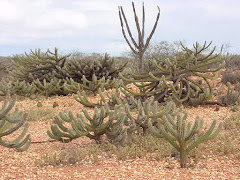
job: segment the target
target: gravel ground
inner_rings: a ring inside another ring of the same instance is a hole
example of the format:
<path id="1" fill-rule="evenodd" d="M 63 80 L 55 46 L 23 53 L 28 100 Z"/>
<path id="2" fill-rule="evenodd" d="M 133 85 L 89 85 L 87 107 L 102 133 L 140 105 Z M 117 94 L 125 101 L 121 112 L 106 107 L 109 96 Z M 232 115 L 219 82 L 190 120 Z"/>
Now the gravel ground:
<path id="1" fill-rule="evenodd" d="M 66 145 L 59 142 L 48 142 L 49 138 L 46 133 L 50 126 L 52 120 L 48 117 L 43 117 L 39 120 L 29 119 L 30 126 L 29 131 L 33 142 L 30 147 L 26 152 L 20 152 L 0 146 L 0 179 L 44 179 L 48 180 L 59 179 L 95 179 L 99 180 L 114 179 L 170 179 L 202 179 L 240 179 L 240 153 L 237 159 L 235 155 L 229 154 L 212 153 L 210 150 L 202 151 L 203 153 L 196 163 L 191 162 L 189 167 L 185 169 L 180 168 L 178 160 L 170 157 L 168 157 L 158 160 L 150 160 L 146 158 L 140 158 L 122 161 L 114 157 L 110 158 L 100 157 L 98 162 L 93 162 L 89 160 L 79 162 L 73 165 L 63 166 L 47 166 L 41 167 L 36 163 L 37 159 L 41 159 L 43 155 L 57 153 L 64 149 L 72 149 L 85 146 L 93 142 L 85 137 L 74 140 Z M 42 108 L 52 111 L 53 115 L 61 111 L 66 111 L 80 112 L 83 107 L 70 96 L 68 97 L 52 97 L 48 99 L 31 100 L 27 99 L 17 102 L 15 106 L 21 110 L 30 113 L 34 117 L 31 113 L 39 109 L 36 105 L 39 101 L 43 104 Z M 218 123 L 226 120 L 232 113 L 230 110 L 231 107 L 221 107 L 216 112 L 216 106 L 203 106 L 195 108 L 185 108 L 189 115 L 189 120 L 193 120 L 197 116 L 204 120 L 206 126 L 208 127 L 214 118 Z M 217 85 L 221 79 L 219 78 L 214 82 L 218 90 L 223 85 Z M 55 108 L 51 107 L 55 101 L 60 105 Z M 223 129 L 219 136 L 222 137 L 227 135 Z M 240 137 L 234 141 L 239 143 L 235 145 L 240 147 Z M 219 144 L 219 137 L 213 143 Z M 97 101 L 96 97 L 90 97 L 93 101 Z"/>

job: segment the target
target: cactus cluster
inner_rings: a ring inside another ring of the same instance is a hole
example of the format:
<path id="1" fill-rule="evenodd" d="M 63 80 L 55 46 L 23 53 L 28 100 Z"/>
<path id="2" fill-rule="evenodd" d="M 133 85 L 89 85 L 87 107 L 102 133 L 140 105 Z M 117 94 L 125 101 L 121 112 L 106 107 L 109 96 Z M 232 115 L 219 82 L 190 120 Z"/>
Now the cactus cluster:
<path id="1" fill-rule="evenodd" d="M 127 63 L 119 67 L 115 67 L 115 61 L 112 57 L 111 59 L 107 53 L 102 57 L 98 59 L 93 59 L 75 58 L 68 55 L 64 56 L 60 56 L 57 47 L 53 53 L 49 50 L 44 54 L 40 49 L 33 51 L 31 50 L 30 54 L 25 53 L 25 55 L 19 56 L 14 56 L 13 61 L 14 66 L 10 74 L 14 80 L 21 82 L 27 83 L 34 87 L 35 91 L 46 96 L 47 97 L 51 95 L 65 95 L 78 92 L 78 91 L 85 90 L 90 91 L 96 94 L 99 88 L 104 88 L 106 89 L 114 87 L 117 82 L 118 74 L 123 70 Z"/>
<path id="2" fill-rule="evenodd" d="M 29 54 L 25 52 L 25 55 L 15 56 L 13 59 L 13 64 L 14 64 L 12 72 L 11 70 L 11 74 L 14 78 L 21 81 L 25 80 L 25 81 L 30 83 L 35 80 L 40 79 L 38 80 L 42 82 L 44 79 L 48 82 L 50 82 L 52 78 L 53 78 L 55 73 L 57 73 L 64 67 L 67 60 L 67 58 L 71 55 L 61 56 L 60 56 L 57 48 L 55 48 L 54 52 L 47 50 L 45 53 L 38 49 L 34 51 L 32 49 Z"/>
<path id="3" fill-rule="evenodd" d="M 20 81 L 18 80 L 14 81 L 13 79 L 9 78 L 5 78 L 0 81 L 0 96 L 5 96 L 9 95 L 10 96 L 15 94 L 24 96 L 28 97 L 35 93 L 35 88 L 31 84 L 24 81 Z"/>
<path id="4" fill-rule="evenodd" d="M 81 136 L 86 136 L 97 141 L 97 142 L 101 141 L 102 135 L 106 135 L 110 141 L 115 142 L 123 141 L 127 136 L 129 137 L 135 134 L 147 135 L 148 131 L 148 122 L 150 118 L 156 120 L 166 114 L 173 112 L 174 107 L 172 103 L 168 103 L 166 107 L 162 106 L 156 101 L 154 102 L 152 98 L 145 102 L 141 102 L 140 100 L 136 101 L 136 107 L 132 109 L 128 103 L 116 104 L 110 108 L 109 103 L 105 102 L 105 104 L 100 106 L 96 106 L 96 105 L 83 99 L 79 100 L 78 98 L 82 96 L 77 96 L 79 97 L 75 97 L 77 101 L 84 101 L 88 107 L 94 107 L 94 112 L 92 118 L 86 109 L 82 109 L 82 113 L 78 113 L 76 117 L 70 112 L 66 114 L 61 112 L 55 119 L 50 131 L 48 131 L 49 136 L 54 139 L 64 142 L 68 142 L 72 140 Z M 72 127 L 71 129 L 65 127 L 64 123 L 70 123 Z M 81 132 L 80 135 L 76 132 Z M 88 120 L 89 124 L 85 122 Z M 64 138 L 68 138 L 67 140 Z"/>
<path id="5" fill-rule="evenodd" d="M 159 59 L 155 58 L 155 65 L 157 68 L 157 72 L 151 72 L 145 75 L 139 74 L 132 74 L 132 78 L 127 78 L 120 74 L 120 77 L 125 81 L 133 83 L 139 90 L 138 92 L 130 91 L 126 86 L 122 86 L 124 91 L 139 98 L 143 100 L 149 97 L 154 96 L 155 100 L 161 102 L 165 102 L 168 97 L 171 97 L 175 102 L 179 104 L 186 103 L 192 104 L 201 103 L 210 98 L 213 93 L 213 89 L 209 81 L 211 79 L 217 78 L 221 69 L 224 65 L 224 60 L 222 59 L 220 54 L 214 54 L 216 46 L 207 54 L 203 53 L 205 51 L 210 47 L 211 43 L 207 44 L 206 41 L 202 47 L 199 43 L 193 44 L 193 50 L 189 49 L 182 44 L 183 53 L 180 54 L 174 58 L 170 59 Z"/>
<path id="6" fill-rule="evenodd" d="M 13 99 L 9 101 L 4 101 L 4 102 L 1 109 L 0 110 L 0 145 L 10 148 L 14 148 L 18 150 L 19 151 L 23 151 L 27 150 L 31 142 L 30 135 L 26 135 L 29 126 L 26 122 L 26 114 L 24 114 L 20 112 L 16 109 L 13 113 L 9 113 L 13 107 L 15 103 L 15 99 Z M 18 136 L 13 140 L 4 140 L 4 137 L 10 135 L 16 131 L 21 128 L 22 127 L 24 128 L 20 135 Z"/>

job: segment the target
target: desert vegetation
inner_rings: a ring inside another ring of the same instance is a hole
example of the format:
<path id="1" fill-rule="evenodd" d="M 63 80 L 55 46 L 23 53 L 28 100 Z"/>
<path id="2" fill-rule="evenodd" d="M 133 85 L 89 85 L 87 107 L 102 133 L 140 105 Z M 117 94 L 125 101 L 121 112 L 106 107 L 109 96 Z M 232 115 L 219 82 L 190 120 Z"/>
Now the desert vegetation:
<path id="1" fill-rule="evenodd" d="M 142 25 L 137 15 L 134 4 L 132 3 L 133 12 L 137 30 L 137 41 L 133 37 L 123 7 L 119 6 L 119 17 L 123 36 L 130 48 L 129 57 L 111 57 L 107 54 L 99 55 L 94 54 L 86 55 L 75 53 L 64 55 L 60 54 L 57 48 L 43 52 L 39 49 L 33 50 L 29 53 L 9 57 L 7 62 L 1 60 L 1 65 L 0 92 L 2 108 L 0 110 L 0 132 L 1 160 L 8 162 L 6 158 L 12 155 L 12 160 L 9 166 L 15 163 L 14 158 L 18 151 L 22 151 L 19 159 L 26 157 L 28 161 L 20 160 L 30 166 L 30 170 L 38 173 L 40 169 L 49 168 L 54 172 L 57 168 L 78 167 L 98 166 L 106 162 L 111 165 L 111 161 L 120 163 L 134 160 L 155 165 L 160 162 L 165 165 L 160 167 L 168 171 L 179 172 L 182 168 L 186 168 L 190 177 L 192 171 L 201 170 L 201 166 L 206 166 L 214 161 L 214 166 L 222 161 L 232 162 L 232 168 L 226 173 L 234 178 L 239 178 L 239 172 L 235 172 L 240 166 L 240 137 L 239 98 L 240 94 L 239 85 L 240 81 L 239 70 L 240 55 L 222 55 L 211 42 L 200 43 L 196 42 L 192 47 L 188 47 L 181 42 L 172 44 L 165 41 L 154 44 L 150 42 L 158 23 L 160 15 L 160 7 L 151 34 L 145 39 L 145 12 L 144 3 L 142 7 Z M 73 178 L 88 177 L 83 175 L 75 176 L 69 174 L 68 176 Z M 219 176 L 218 171 L 225 172 L 219 166 L 214 177 Z M 3 174 L 4 178 L 10 178 L 15 175 Z M 28 172 L 31 179 L 38 176 Z M 7 171 L 1 163 L 2 172 Z M 7 153 L 7 148 L 15 149 Z M 42 177 L 51 177 L 40 173 Z M 20 173 L 20 178 L 25 176 Z M 203 173 L 201 178 L 206 178 Z M 13 110 L 15 104 L 17 109 Z M 214 170 L 210 168 L 208 172 Z"/>

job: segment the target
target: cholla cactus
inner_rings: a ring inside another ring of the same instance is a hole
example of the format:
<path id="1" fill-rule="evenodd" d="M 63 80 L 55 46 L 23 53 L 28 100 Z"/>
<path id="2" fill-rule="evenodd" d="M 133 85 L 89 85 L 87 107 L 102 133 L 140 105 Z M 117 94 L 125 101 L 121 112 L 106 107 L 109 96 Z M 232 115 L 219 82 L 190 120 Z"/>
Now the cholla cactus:
<path id="1" fill-rule="evenodd" d="M 125 109 L 125 113 L 126 113 L 128 118 L 126 122 L 125 120 L 125 125 L 130 126 L 132 127 L 130 128 L 128 128 L 128 132 L 131 134 L 136 131 L 137 131 L 138 134 L 141 134 L 146 135 L 147 134 L 149 130 L 148 123 L 151 118 L 153 120 L 151 121 L 155 124 L 160 121 L 158 119 L 167 114 L 172 114 L 173 116 L 173 112 L 175 108 L 175 104 L 173 103 L 167 103 L 167 105 L 165 106 L 159 106 L 159 103 L 156 101 L 154 101 L 154 98 L 149 99 L 149 100 L 142 103 L 139 99 L 137 102 L 137 106 L 135 109 L 131 110 L 128 104 L 126 104 L 124 105 Z"/>
<path id="2" fill-rule="evenodd" d="M 203 123 L 202 119 L 201 122 L 197 117 L 193 125 L 190 122 L 186 123 L 187 115 L 188 114 L 180 115 L 180 111 L 178 111 L 173 117 L 169 114 L 166 115 L 161 118 L 161 123 L 159 123 L 155 126 L 154 127 L 151 121 L 148 122 L 148 126 L 150 130 L 151 133 L 155 136 L 161 138 L 165 138 L 176 150 L 180 152 L 180 164 L 182 168 L 185 168 L 187 164 L 187 154 L 192 150 L 198 146 L 200 144 L 205 141 L 213 139 L 218 135 L 222 127 L 222 123 L 221 122 L 215 130 L 216 122 L 214 119 L 209 129 L 205 131 L 203 129 Z"/>
<path id="3" fill-rule="evenodd" d="M 15 99 L 13 99 L 9 101 L 10 102 L 4 101 L 4 102 L 1 109 L 0 110 L 0 145 L 10 148 L 14 148 L 18 150 L 19 151 L 23 151 L 27 150 L 31 142 L 30 135 L 26 135 L 29 126 L 26 122 L 26 114 L 23 114 L 16 109 L 12 114 L 9 114 L 15 103 Z M 24 127 L 23 131 L 22 132 L 18 137 L 11 141 L 7 141 L 2 138 L 13 133 L 19 129 L 19 128 Z"/>

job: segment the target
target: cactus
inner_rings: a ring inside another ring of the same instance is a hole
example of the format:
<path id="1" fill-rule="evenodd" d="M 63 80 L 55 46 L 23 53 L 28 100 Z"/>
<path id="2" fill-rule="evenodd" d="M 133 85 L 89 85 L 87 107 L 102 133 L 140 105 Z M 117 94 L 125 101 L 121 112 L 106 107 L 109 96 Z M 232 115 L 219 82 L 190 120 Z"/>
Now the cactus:
<path id="1" fill-rule="evenodd" d="M 101 87 L 101 89 L 105 88 L 106 89 L 114 87 L 117 82 L 117 81 L 115 78 L 111 80 L 107 79 L 106 81 L 105 77 L 103 77 L 99 79 L 97 77 L 94 73 L 91 80 L 88 80 L 83 74 L 81 82 L 77 82 L 73 80 L 75 79 L 70 78 L 66 78 L 64 85 L 64 91 L 67 93 L 77 93 L 78 91 L 87 90 L 94 93 L 95 96 L 97 92 Z"/>
<path id="2" fill-rule="evenodd" d="M 93 92 L 96 96 L 96 94 L 99 88 L 103 88 L 108 89 L 114 87 L 118 82 L 117 80 L 119 72 L 121 72 L 127 64 L 128 63 L 126 63 L 120 67 L 116 67 L 114 64 L 115 62 L 113 58 L 111 59 L 108 54 L 105 54 L 103 58 L 97 59 L 72 59 L 67 62 L 65 67 L 61 69 L 61 74 L 56 74 L 57 77 L 66 77 L 66 79 L 64 85 L 64 90 L 68 93 L 76 93 L 77 91 L 86 90 Z"/>
<path id="3" fill-rule="evenodd" d="M 145 13 L 144 2 L 142 5 L 142 28 L 141 30 L 137 14 L 136 13 L 134 2 L 132 2 L 132 6 L 134 14 L 134 17 L 137 29 L 138 37 L 137 35 L 138 39 L 137 41 L 133 38 L 132 33 L 130 29 L 123 9 L 122 6 L 119 6 L 119 15 L 122 32 L 123 36 L 127 43 L 130 48 L 134 54 L 138 56 L 138 66 L 139 72 L 141 72 L 142 73 L 144 69 L 143 64 L 143 56 L 146 50 L 155 31 L 157 26 L 160 15 L 160 9 L 158 6 L 158 12 L 154 26 L 149 36 L 146 40 L 146 42 L 144 42 L 145 32 Z M 124 23 L 125 24 L 127 31 L 128 34 L 131 40 L 131 43 L 129 40 L 127 37 L 124 27 Z"/>
<path id="4" fill-rule="evenodd" d="M 11 75 L 16 79 L 20 80 L 21 81 L 25 80 L 25 81 L 30 83 L 38 78 L 41 83 L 44 79 L 48 82 L 50 82 L 52 78 L 53 78 L 55 73 L 58 73 L 61 68 L 63 68 L 70 54 L 65 56 L 60 56 L 56 47 L 53 53 L 48 48 L 47 52 L 43 53 L 40 49 L 36 49 L 35 51 L 31 50 L 30 54 L 25 53 L 25 55 L 20 56 L 16 56 L 13 58 L 13 62 L 14 66 L 12 72 L 11 70 Z"/>
<path id="5" fill-rule="evenodd" d="M 12 114 L 7 114 L 10 112 L 14 105 L 16 100 L 14 99 L 13 99 L 9 101 L 4 101 L 4 102 L 1 109 L 0 110 L 0 145 L 10 148 L 14 148 L 19 151 L 23 151 L 27 150 L 31 142 L 30 135 L 26 135 L 29 126 L 26 122 L 26 114 L 23 114 L 16 109 Z M 19 128 L 24 127 L 23 131 L 22 132 L 18 137 L 11 141 L 5 141 L 2 137 L 7 136 L 13 133 L 19 129 Z"/>
<path id="6" fill-rule="evenodd" d="M 30 84 L 25 82 L 26 81 L 20 81 L 18 80 L 14 81 L 14 80 L 10 78 L 8 79 L 2 79 L 0 82 L 0 96 L 15 95 L 15 94 L 29 97 L 30 96 L 36 91 L 34 87 Z"/>
<path id="7" fill-rule="evenodd" d="M 222 127 L 222 123 L 221 122 L 215 130 L 216 122 L 216 120 L 213 121 L 210 127 L 207 131 L 204 132 L 203 127 L 203 123 L 202 119 L 201 122 L 198 117 L 196 119 L 193 125 L 189 122 L 188 123 L 186 122 L 187 116 L 187 114 L 181 115 L 179 111 L 173 116 L 169 114 L 166 115 L 161 118 L 162 123 L 157 123 L 157 127 L 153 125 L 151 121 L 147 122 L 151 133 L 155 136 L 161 138 L 165 138 L 180 154 L 180 162 L 181 168 L 186 168 L 187 162 L 187 156 L 189 152 L 195 148 L 200 144 L 205 141 L 213 139 L 218 135 Z"/>
<path id="8" fill-rule="evenodd" d="M 109 127 L 113 120 L 113 116 L 112 116 L 109 108 L 106 103 L 106 105 L 105 106 L 100 108 L 101 109 L 96 108 L 94 109 L 94 113 L 92 117 L 91 117 L 86 109 L 81 110 L 84 113 L 78 113 L 76 117 L 70 112 L 66 114 L 66 113 L 59 112 L 59 116 L 55 117 L 55 119 L 52 125 L 51 126 L 51 131 L 47 131 L 47 135 L 48 134 L 50 138 L 58 140 L 62 142 L 69 142 L 73 140 L 82 136 L 86 136 L 90 138 L 90 139 L 94 139 L 97 143 L 101 143 L 102 141 L 102 135 L 104 135 Z M 64 125 L 65 122 L 71 123 L 71 129 Z M 85 122 L 87 120 L 89 123 Z"/>
<path id="9" fill-rule="evenodd" d="M 104 55 L 104 56 L 99 59 L 94 59 L 86 57 L 84 59 L 84 57 L 80 59 L 73 58 L 68 61 L 67 62 L 65 66 L 58 72 L 61 74 L 56 74 L 57 77 L 66 77 L 71 78 L 75 81 L 81 83 L 82 83 L 82 79 L 84 75 L 86 80 L 92 81 L 92 76 L 95 75 L 97 79 L 101 79 L 103 77 L 105 77 L 106 81 L 107 79 L 111 80 L 118 77 L 118 73 L 122 71 L 127 64 L 128 63 L 123 64 L 122 66 L 118 67 L 115 66 L 115 60 L 112 58 L 107 54 Z"/>
<path id="10" fill-rule="evenodd" d="M 127 126 L 131 125 L 131 128 L 127 130 L 130 134 L 134 132 L 135 130 L 139 134 L 147 135 L 149 131 L 148 123 L 151 118 L 154 125 L 155 124 L 159 122 L 158 119 L 167 114 L 172 114 L 173 116 L 173 112 L 175 108 L 175 104 L 171 103 L 167 103 L 167 105 L 165 106 L 159 106 L 159 103 L 152 98 L 147 101 L 142 103 L 139 99 L 137 102 L 136 114 L 135 111 L 130 109 L 128 104 L 126 104 L 124 105 L 125 109 L 125 113 L 126 113 L 128 117 L 127 122 L 125 122 L 126 127 Z"/>
<path id="11" fill-rule="evenodd" d="M 76 101 L 87 107 L 99 107 L 104 106 L 105 102 L 106 104 L 107 102 L 110 107 L 111 108 L 115 106 L 117 104 L 123 104 L 128 103 L 129 99 L 128 99 L 125 97 L 121 97 L 121 94 L 118 87 L 115 87 L 115 91 L 110 93 L 106 91 L 102 91 L 104 90 L 101 88 L 98 89 L 98 94 L 100 97 L 99 101 L 96 103 L 91 102 L 87 95 L 85 91 L 79 91 L 78 90 L 77 95 L 73 96 Z"/>
<path id="12" fill-rule="evenodd" d="M 32 49 L 29 54 L 25 53 L 25 55 L 19 56 L 14 56 L 13 61 L 14 66 L 10 74 L 15 79 L 21 81 L 25 81 L 28 83 L 33 84 L 36 89 L 47 97 L 50 95 L 66 95 L 70 93 L 75 93 L 81 90 L 87 90 L 91 91 L 96 94 L 97 90 L 101 87 L 108 88 L 112 88 L 115 84 L 118 77 L 118 73 L 121 72 L 127 63 L 126 63 L 120 67 L 115 67 L 115 61 L 106 54 L 100 59 L 70 59 L 69 55 L 64 56 L 60 56 L 56 47 L 54 53 L 49 50 L 44 54 L 40 49 L 33 51 Z M 48 85 L 47 84 L 55 86 L 55 84 L 57 88 L 53 89 L 44 85 Z M 46 92 L 50 89 L 48 88 L 52 89 L 51 92 Z"/>
<path id="13" fill-rule="evenodd" d="M 112 143 L 116 144 L 116 143 L 120 144 L 124 144 L 126 141 L 128 136 L 127 135 L 127 128 L 124 127 L 125 123 L 127 120 L 127 114 L 122 111 L 123 110 L 122 108 L 124 107 L 117 105 L 115 107 L 114 105 L 114 110 L 110 115 L 109 119 L 113 119 L 112 123 L 109 126 L 106 132 L 106 135 L 109 141 Z"/>
<path id="14" fill-rule="evenodd" d="M 168 97 L 172 97 L 175 102 L 179 104 L 187 103 L 197 102 L 201 103 L 207 100 L 211 97 L 213 93 L 213 89 L 208 79 L 214 79 L 218 76 L 221 69 L 224 65 L 224 61 L 219 54 L 214 55 L 215 47 L 207 54 L 203 54 L 203 51 L 207 50 L 210 47 L 211 43 L 207 44 L 205 43 L 202 47 L 197 42 L 193 47 L 194 50 L 190 50 L 182 44 L 183 53 L 172 59 L 167 58 L 167 59 L 162 60 L 155 58 L 155 64 L 157 71 L 145 75 L 139 74 L 132 74 L 133 79 L 129 79 L 120 74 L 120 77 L 125 81 L 133 83 L 139 90 L 136 92 L 129 89 L 123 85 L 122 89 L 126 94 L 133 95 L 138 98 L 143 100 L 149 97 L 154 96 L 155 100 L 161 102 L 165 102 Z"/>
<path id="15" fill-rule="evenodd" d="M 16 55 L 13 59 L 13 68 L 10 73 L 10 75 L 15 79 L 13 80 L 25 81 L 30 84 L 34 86 L 37 90 L 38 92 L 42 93 L 47 97 L 50 95 L 61 94 L 63 93 L 62 89 L 60 88 L 54 90 L 50 87 L 47 86 L 49 85 L 51 86 L 57 84 L 61 86 L 62 84 L 55 81 L 61 80 L 54 75 L 58 73 L 59 73 L 63 67 L 64 67 L 67 60 L 67 58 L 71 55 L 61 56 L 60 56 L 57 48 L 55 48 L 54 52 L 53 52 L 48 49 L 47 52 L 43 53 L 40 49 L 34 50 L 36 51 L 31 50 L 30 54 L 25 53 L 25 55 L 17 56 Z M 50 89 L 52 89 L 50 94 L 47 91 Z"/>
<path id="16" fill-rule="evenodd" d="M 54 78 L 49 81 L 51 82 L 47 82 L 46 79 L 43 79 L 42 83 L 39 79 L 33 81 L 33 85 L 34 87 L 38 92 L 46 97 L 46 99 L 51 95 L 56 93 L 57 92 L 62 88 L 61 84 L 61 80 L 59 80 L 55 78 Z"/>
<path id="17" fill-rule="evenodd" d="M 47 133 L 50 138 L 60 141 L 64 143 L 67 143 L 73 140 L 82 136 L 87 135 L 87 132 L 82 128 L 79 120 L 75 118 L 71 112 L 67 113 L 60 112 L 58 116 L 56 116 L 51 127 L 51 131 L 48 130 Z M 71 123 L 72 128 L 70 128 L 64 125 L 64 123 Z"/>

